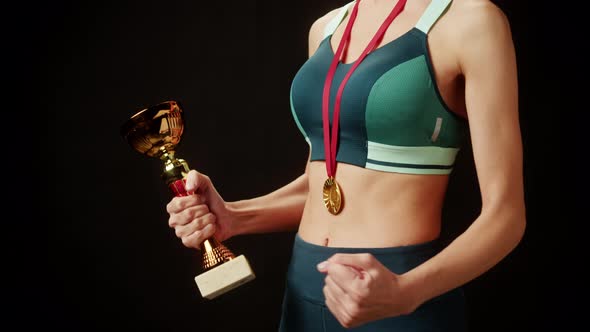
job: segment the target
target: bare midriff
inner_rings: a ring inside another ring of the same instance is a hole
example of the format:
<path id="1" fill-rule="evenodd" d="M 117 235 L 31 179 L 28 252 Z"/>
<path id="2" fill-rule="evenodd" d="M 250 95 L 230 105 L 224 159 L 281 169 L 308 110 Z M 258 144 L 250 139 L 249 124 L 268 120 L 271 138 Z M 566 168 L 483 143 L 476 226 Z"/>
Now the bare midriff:
<path id="1" fill-rule="evenodd" d="M 299 236 L 305 241 L 318 245 L 333 247 L 391 247 L 422 243 L 435 239 L 440 235 L 442 207 L 448 181 L 448 175 L 425 175 L 394 173 L 371 170 L 348 164 L 339 163 L 335 177 L 343 192 L 343 210 L 337 215 L 332 215 L 324 205 L 322 195 L 323 185 L 327 176 L 324 162 L 312 161 L 308 166 L 309 192 L 298 231 Z"/>

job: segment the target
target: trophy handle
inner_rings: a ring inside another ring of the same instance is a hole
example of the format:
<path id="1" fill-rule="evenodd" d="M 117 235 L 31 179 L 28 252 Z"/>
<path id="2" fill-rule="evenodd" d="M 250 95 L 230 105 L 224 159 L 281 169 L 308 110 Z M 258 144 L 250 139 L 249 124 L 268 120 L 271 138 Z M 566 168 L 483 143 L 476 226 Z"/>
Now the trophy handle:
<path id="1" fill-rule="evenodd" d="M 187 191 L 185 187 L 186 181 L 185 177 L 174 181 L 169 184 L 169 187 L 174 195 L 174 196 L 178 197 L 189 196 L 187 195 L 191 195 L 195 192 L 189 191 Z"/>
<path id="2" fill-rule="evenodd" d="M 202 255 L 202 268 L 206 271 L 235 258 L 235 255 L 224 245 L 213 236 L 201 242 L 200 248 Z M 183 178 L 170 182 L 169 187 L 173 194 L 177 197 L 192 195 L 194 192 L 186 190 L 185 184 L 187 179 Z"/>
<path id="3" fill-rule="evenodd" d="M 236 256 L 213 236 L 201 242 L 200 248 L 202 255 L 202 267 L 204 272 L 195 277 L 195 281 L 203 297 L 212 299 L 241 285 L 255 278 L 255 275 L 244 255 Z M 185 186 L 186 180 L 183 175 L 183 178 L 170 179 L 169 187 L 175 196 L 186 196 L 194 194 L 190 191 L 187 191 Z M 188 169 L 188 165 L 184 162 L 186 169 Z"/>

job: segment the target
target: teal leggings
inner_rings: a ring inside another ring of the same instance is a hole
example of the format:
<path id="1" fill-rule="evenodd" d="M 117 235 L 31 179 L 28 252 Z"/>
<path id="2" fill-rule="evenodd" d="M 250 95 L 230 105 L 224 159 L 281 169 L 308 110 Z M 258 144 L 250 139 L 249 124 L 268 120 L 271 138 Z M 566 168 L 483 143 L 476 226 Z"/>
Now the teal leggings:
<path id="1" fill-rule="evenodd" d="M 415 267 L 436 254 L 441 248 L 437 240 L 415 245 L 385 248 L 343 248 L 325 247 L 305 242 L 297 235 L 294 243 L 293 250 L 288 272 L 279 331 L 284 332 L 334 332 L 338 331 L 373 332 L 381 331 L 402 332 L 462 332 L 467 331 L 466 324 L 464 296 L 462 290 L 458 288 L 428 301 L 418 308 L 412 314 L 374 321 L 353 329 L 346 329 L 342 327 L 326 306 L 322 290 L 324 285 L 324 275 L 317 271 L 316 265 L 337 253 L 371 253 L 385 266 L 395 273 L 401 274 Z"/>

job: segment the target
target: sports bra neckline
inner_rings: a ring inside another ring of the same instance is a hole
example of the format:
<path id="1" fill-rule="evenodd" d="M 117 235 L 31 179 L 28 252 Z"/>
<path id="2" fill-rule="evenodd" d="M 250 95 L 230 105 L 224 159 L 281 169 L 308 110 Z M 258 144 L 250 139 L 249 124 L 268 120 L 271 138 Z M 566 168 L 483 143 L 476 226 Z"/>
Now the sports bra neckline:
<path id="1" fill-rule="evenodd" d="M 399 41 L 404 39 L 416 32 L 418 30 L 415 26 L 413 27 L 392 40 L 385 43 L 369 52 L 366 56 L 368 57 L 384 48 L 388 48 L 399 43 Z M 331 39 L 334 33 L 327 35 L 321 43 L 323 44 L 325 43 L 330 55 L 334 57 L 334 50 L 331 43 Z M 337 61 L 339 66 L 352 66 L 358 60 L 356 59 L 351 62 L 344 62 L 341 60 Z"/>

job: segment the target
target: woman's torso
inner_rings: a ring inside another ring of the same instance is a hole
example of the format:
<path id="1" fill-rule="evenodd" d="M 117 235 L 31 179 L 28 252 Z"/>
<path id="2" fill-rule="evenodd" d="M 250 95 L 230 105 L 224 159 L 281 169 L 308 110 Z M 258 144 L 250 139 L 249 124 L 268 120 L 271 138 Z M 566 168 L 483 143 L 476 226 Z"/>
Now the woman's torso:
<path id="1" fill-rule="evenodd" d="M 307 166 L 309 191 L 298 232 L 302 239 L 315 244 L 339 247 L 388 247 L 426 242 L 439 236 L 441 225 L 441 213 L 448 181 L 448 174 L 410 174 L 372 169 L 344 162 L 337 165 L 336 179 L 342 189 L 344 202 L 342 211 L 337 215 L 330 214 L 323 203 L 323 185 L 327 177 L 325 161 L 312 159 Z M 432 66 L 432 74 L 442 104 L 459 113 L 464 113 L 463 85 L 460 79 L 460 73 L 448 31 L 452 31 L 453 3 L 428 34 L 428 58 Z M 346 66 L 357 58 L 391 10 L 394 3 L 383 1 L 375 3 L 365 1 L 360 4 L 347 53 L 340 66 Z M 382 46 L 395 47 L 395 40 L 408 35 L 408 31 L 413 29 L 431 1 L 409 1 L 402 12 L 389 27 L 375 52 L 383 52 Z M 347 15 L 329 39 L 323 38 L 317 52 L 333 52 L 337 47 L 350 16 Z M 341 117 L 347 116 L 342 112 Z"/>

